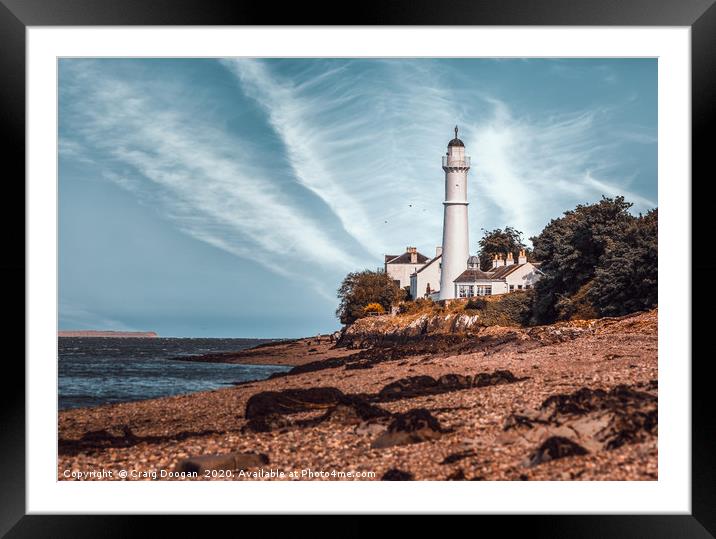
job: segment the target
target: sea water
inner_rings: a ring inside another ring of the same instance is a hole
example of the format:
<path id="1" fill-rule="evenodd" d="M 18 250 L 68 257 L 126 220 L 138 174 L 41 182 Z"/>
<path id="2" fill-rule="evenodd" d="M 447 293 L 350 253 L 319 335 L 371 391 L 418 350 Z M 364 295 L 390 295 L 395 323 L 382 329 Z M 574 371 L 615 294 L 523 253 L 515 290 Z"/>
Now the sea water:
<path id="1" fill-rule="evenodd" d="M 58 390 L 58 404 L 60 409 L 94 406 L 103 404 L 133 401 L 229 387 L 235 382 L 265 379 L 274 373 L 287 371 L 291 367 L 271 365 L 246 365 L 184 361 L 171 358 L 246 349 L 268 341 L 255 339 L 184 338 L 59 337 Z"/>

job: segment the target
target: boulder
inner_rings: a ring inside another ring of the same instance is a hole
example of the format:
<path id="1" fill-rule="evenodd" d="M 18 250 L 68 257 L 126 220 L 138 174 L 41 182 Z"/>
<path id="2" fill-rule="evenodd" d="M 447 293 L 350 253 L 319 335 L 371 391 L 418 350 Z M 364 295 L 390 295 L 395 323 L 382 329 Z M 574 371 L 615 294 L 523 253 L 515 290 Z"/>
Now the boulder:
<path id="1" fill-rule="evenodd" d="M 438 420 L 426 409 L 420 407 L 401 414 L 396 414 L 385 432 L 379 436 L 371 445 L 372 448 L 385 448 L 397 445 L 403 445 L 423 442 L 436 439 L 441 437 L 443 431 Z"/>
<path id="2" fill-rule="evenodd" d="M 268 464 L 269 460 L 267 455 L 259 453 L 227 453 L 225 454 L 196 456 L 181 460 L 176 466 L 176 472 L 182 472 L 203 474 L 207 471 L 213 471 L 224 470 L 231 471 L 244 470 L 259 467 Z"/>

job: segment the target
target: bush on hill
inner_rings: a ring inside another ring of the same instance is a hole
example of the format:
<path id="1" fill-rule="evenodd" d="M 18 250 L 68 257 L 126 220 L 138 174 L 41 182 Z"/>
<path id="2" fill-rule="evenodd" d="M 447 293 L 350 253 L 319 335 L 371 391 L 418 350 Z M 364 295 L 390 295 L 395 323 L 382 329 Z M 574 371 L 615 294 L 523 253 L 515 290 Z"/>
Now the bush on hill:
<path id="1" fill-rule="evenodd" d="M 508 294 L 493 296 L 471 298 L 463 307 L 467 313 L 473 312 L 480 315 L 480 324 L 486 326 L 494 325 L 509 326 L 524 326 L 530 323 L 532 316 L 533 290 L 517 291 Z"/>
<path id="2" fill-rule="evenodd" d="M 657 234 L 658 216 L 656 208 L 645 215 L 634 216 L 628 212 L 632 205 L 621 197 L 610 198 L 604 197 L 597 203 L 578 206 L 548 224 L 538 236 L 532 238 L 535 257 L 543 263 L 540 268 L 544 275 L 536 285 L 533 312 L 535 323 L 546 323 L 585 316 L 619 315 L 654 307 L 657 303 Z"/>
<path id="3" fill-rule="evenodd" d="M 363 308 L 363 313 L 367 315 L 374 314 L 380 315 L 385 313 L 386 311 L 380 303 L 374 303 L 370 303 Z"/>
<path id="4" fill-rule="evenodd" d="M 403 292 L 386 273 L 380 272 L 366 270 L 359 272 L 352 272 L 345 277 L 338 292 L 340 303 L 336 313 L 342 324 L 350 324 L 362 317 L 367 315 L 366 308 L 369 304 L 378 304 L 385 312 L 390 310 L 392 305 L 402 298 Z"/>

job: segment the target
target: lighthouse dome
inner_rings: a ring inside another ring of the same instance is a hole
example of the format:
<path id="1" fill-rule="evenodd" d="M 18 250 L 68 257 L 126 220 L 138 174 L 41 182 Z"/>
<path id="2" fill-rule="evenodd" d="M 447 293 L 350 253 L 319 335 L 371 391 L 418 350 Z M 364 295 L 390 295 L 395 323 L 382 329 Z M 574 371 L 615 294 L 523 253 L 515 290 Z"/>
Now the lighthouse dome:
<path id="1" fill-rule="evenodd" d="M 464 145 L 463 141 L 458 138 L 458 128 L 456 125 L 454 129 L 455 134 L 455 138 L 450 141 L 448 145 L 448 148 L 453 147 L 464 147 Z"/>

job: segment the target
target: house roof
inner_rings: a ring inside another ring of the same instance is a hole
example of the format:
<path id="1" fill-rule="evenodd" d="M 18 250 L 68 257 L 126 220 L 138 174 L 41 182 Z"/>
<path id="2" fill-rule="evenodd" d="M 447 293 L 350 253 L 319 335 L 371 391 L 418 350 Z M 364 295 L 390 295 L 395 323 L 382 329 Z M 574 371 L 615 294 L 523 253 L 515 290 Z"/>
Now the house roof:
<path id="1" fill-rule="evenodd" d="M 392 258 L 387 258 L 391 255 L 386 255 L 385 263 L 390 264 L 411 264 L 411 253 L 406 252 L 400 255 L 396 256 Z M 417 255 L 417 263 L 423 264 L 428 261 L 428 257 L 418 252 Z"/>
<path id="2" fill-rule="evenodd" d="M 442 254 L 440 254 L 432 259 L 426 264 L 422 267 L 423 268 L 418 269 L 416 273 L 420 273 L 431 265 L 436 261 L 442 257 Z"/>
<path id="3" fill-rule="evenodd" d="M 491 272 L 484 272 L 478 269 L 467 269 L 452 282 L 458 283 L 465 282 L 473 282 L 479 280 L 493 280 Z"/>
<path id="4" fill-rule="evenodd" d="M 507 276 L 526 264 L 530 264 L 538 268 L 538 263 L 533 263 L 529 262 L 525 264 L 514 264 L 507 266 L 502 266 L 486 272 L 476 269 L 467 269 L 452 282 L 458 283 L 465 282 L 473 282 L 479 280 L 504 280 Z"/>
<path id="5" fill-rule="evenodd" d="M 400 255 L 384 255 L 384 262 L 386 263 L 393 259 L 398 257 Z"/>
<path id="6" fill-rule="evenodd" d="M 501 279 L 505 277 L 524 265 L 525 264 L 514 264 L 507 266 L 501 266 L 494 269 L 494 271 L 491 271 L 493 279 Z"/>

